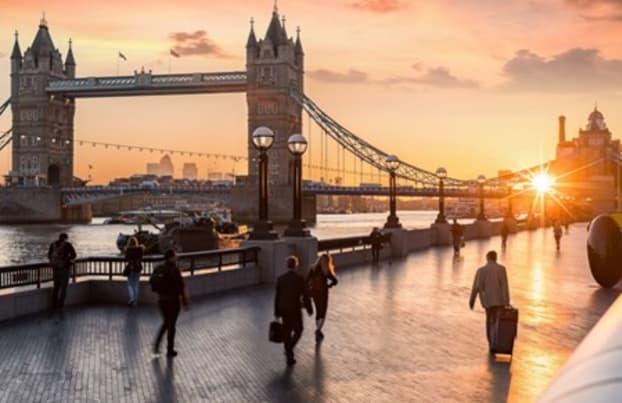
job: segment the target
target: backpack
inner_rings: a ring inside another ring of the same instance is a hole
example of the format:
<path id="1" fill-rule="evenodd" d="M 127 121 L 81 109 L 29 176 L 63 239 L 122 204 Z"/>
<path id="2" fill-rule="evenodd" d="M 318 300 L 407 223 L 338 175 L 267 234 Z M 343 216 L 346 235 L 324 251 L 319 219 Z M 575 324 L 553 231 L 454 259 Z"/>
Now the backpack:
<path id="1" fill-rule="evenodd" d="M 52 246 L 52 251 L 50 259 L 50 265 L 54 268 L 64 268 L 67 262 L 65 258 L 64 247 L 66 245 L 60 245 L 55 242 Z"/>
<path id="2" fill-rule="evenodd" d="M 165 294 L 168 290 L 168 285 L 167 278 L 168 276 L 166 270 L 166 266 L 160 265 L 155 268 L 153 272 L 150 276 L 150 280 L 151 287 L 153 292 L 160 294 Z"/>

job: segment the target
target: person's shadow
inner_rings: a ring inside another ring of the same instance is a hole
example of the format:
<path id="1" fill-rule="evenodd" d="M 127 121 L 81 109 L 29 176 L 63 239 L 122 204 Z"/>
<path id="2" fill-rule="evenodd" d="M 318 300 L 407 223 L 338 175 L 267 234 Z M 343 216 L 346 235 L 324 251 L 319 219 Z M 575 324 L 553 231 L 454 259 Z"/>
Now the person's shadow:
<path id="1" fill-rule="evenodd" d="M 493 402 L 498 402 L 507 401 L 511 380 L 511 362 L 509 356 L 494 357 L 496 356 L 489 356 L 488 359 L 489 367 L 491 374 L 491 380 L 492 386 L 490 389 L 490 398 L 486 400 Z"/>
<path id="2" fill-rule="evenodd" d="M 174 375 L 174 360 L 170 359 L 166 360 L 164 365 L 166 365 L 164 373 L 162 369 L 162 358 L 152 360 L 152 366 L 158 389 L 157 390 L 158 395 L 156 401 L 165 402 L 176 402 L 177 400 Z"/>

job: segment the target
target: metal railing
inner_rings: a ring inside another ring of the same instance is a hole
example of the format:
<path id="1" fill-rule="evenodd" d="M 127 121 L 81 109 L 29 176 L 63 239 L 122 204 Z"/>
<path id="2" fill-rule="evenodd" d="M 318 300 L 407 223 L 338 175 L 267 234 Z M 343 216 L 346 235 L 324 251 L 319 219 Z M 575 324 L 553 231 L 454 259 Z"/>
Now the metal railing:
<path id="1" fill-rule="evenodd" d="M 259 247 L 251 247 L 249 248 L 227 249 L 203 252 L 183 253 L 178 253 L 178 265 L 181 271 L 192 277 L 197 272 L 205 270 L 217 270 L 242 268 L 251 263 L 257 264 Z M 3 289 L 35 285 L 39 289 L 42 284 L 53 280 L 53 270 L 48 262 L 0 267 L 0 289 Z M 71 272 L 72 281 L 75 283 L 79 277 L 86 277 L 105 278 L 109 280 L 122 275 L 127 262 L 123 256 L 83 257 L 74 261 Z M 155 266 L 163 261 L 163 255 L 145 256 L 142 261 L 143 267 L 140 277 L 147 277 L 152 273 Z"/>
<path id="2" fill-rule="evenodd" d="M 318 243 L 318 252 L 327 252 L 331 254 L 360 251 L 372 248 L 371 247 L 371 238 L 369 235 L 363 236 L 329 239 L 321 240 Z M 382 234 L 381 243 L 389 243 L 391 238 L 391 233 Z"/>

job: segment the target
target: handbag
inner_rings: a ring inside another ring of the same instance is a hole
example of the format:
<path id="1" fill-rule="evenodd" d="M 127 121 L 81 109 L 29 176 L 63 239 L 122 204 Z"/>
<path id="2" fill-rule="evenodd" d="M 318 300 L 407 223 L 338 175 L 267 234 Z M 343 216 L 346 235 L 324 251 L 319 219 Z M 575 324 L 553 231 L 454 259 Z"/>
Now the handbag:
<path id="1" fill-rule="evenodd" d="M 131 271 L 129 262 L 128 264 L 127 263 L 122 274 L 126 277 L 129 277 Z"/>
<path id="2" fill-rule="evenodd" d="M 269 341 L 275 343 L 282 343 L 283 341 L 283 330 L 282 323 L 278 321 L 273 321 L 270 323 L 269 330 Z"/>

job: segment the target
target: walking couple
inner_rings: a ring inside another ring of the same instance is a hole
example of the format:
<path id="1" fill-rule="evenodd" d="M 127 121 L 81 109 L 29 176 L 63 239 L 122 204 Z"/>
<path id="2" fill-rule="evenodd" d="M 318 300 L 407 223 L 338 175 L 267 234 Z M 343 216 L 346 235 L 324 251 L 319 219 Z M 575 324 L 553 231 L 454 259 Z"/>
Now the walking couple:
<path id="1" fill-rule="evenodd" d="M 315 336 L 317 344 L 325 338 L 322 332 L 327 312 L 329 288 L 337 285 L 338 281 L 336 277 L 332 257 L 323 253 L 311 267 L 305 279 L 299 271 L 299 261 L 297 257 L 291 255 L 287 260 L 288 271 L 277 279 L 274 312 L 275 317 L 282 319 L 283 339 L 287 364 L 292 365 L 296 363 L 293 350 L 300 338 L 303 330 L 303 321 L 301 309 L 304 308 L 310 316 L 313 315 L 312 299 L 315 306 L 316 318 L 316 327 Z"/>

